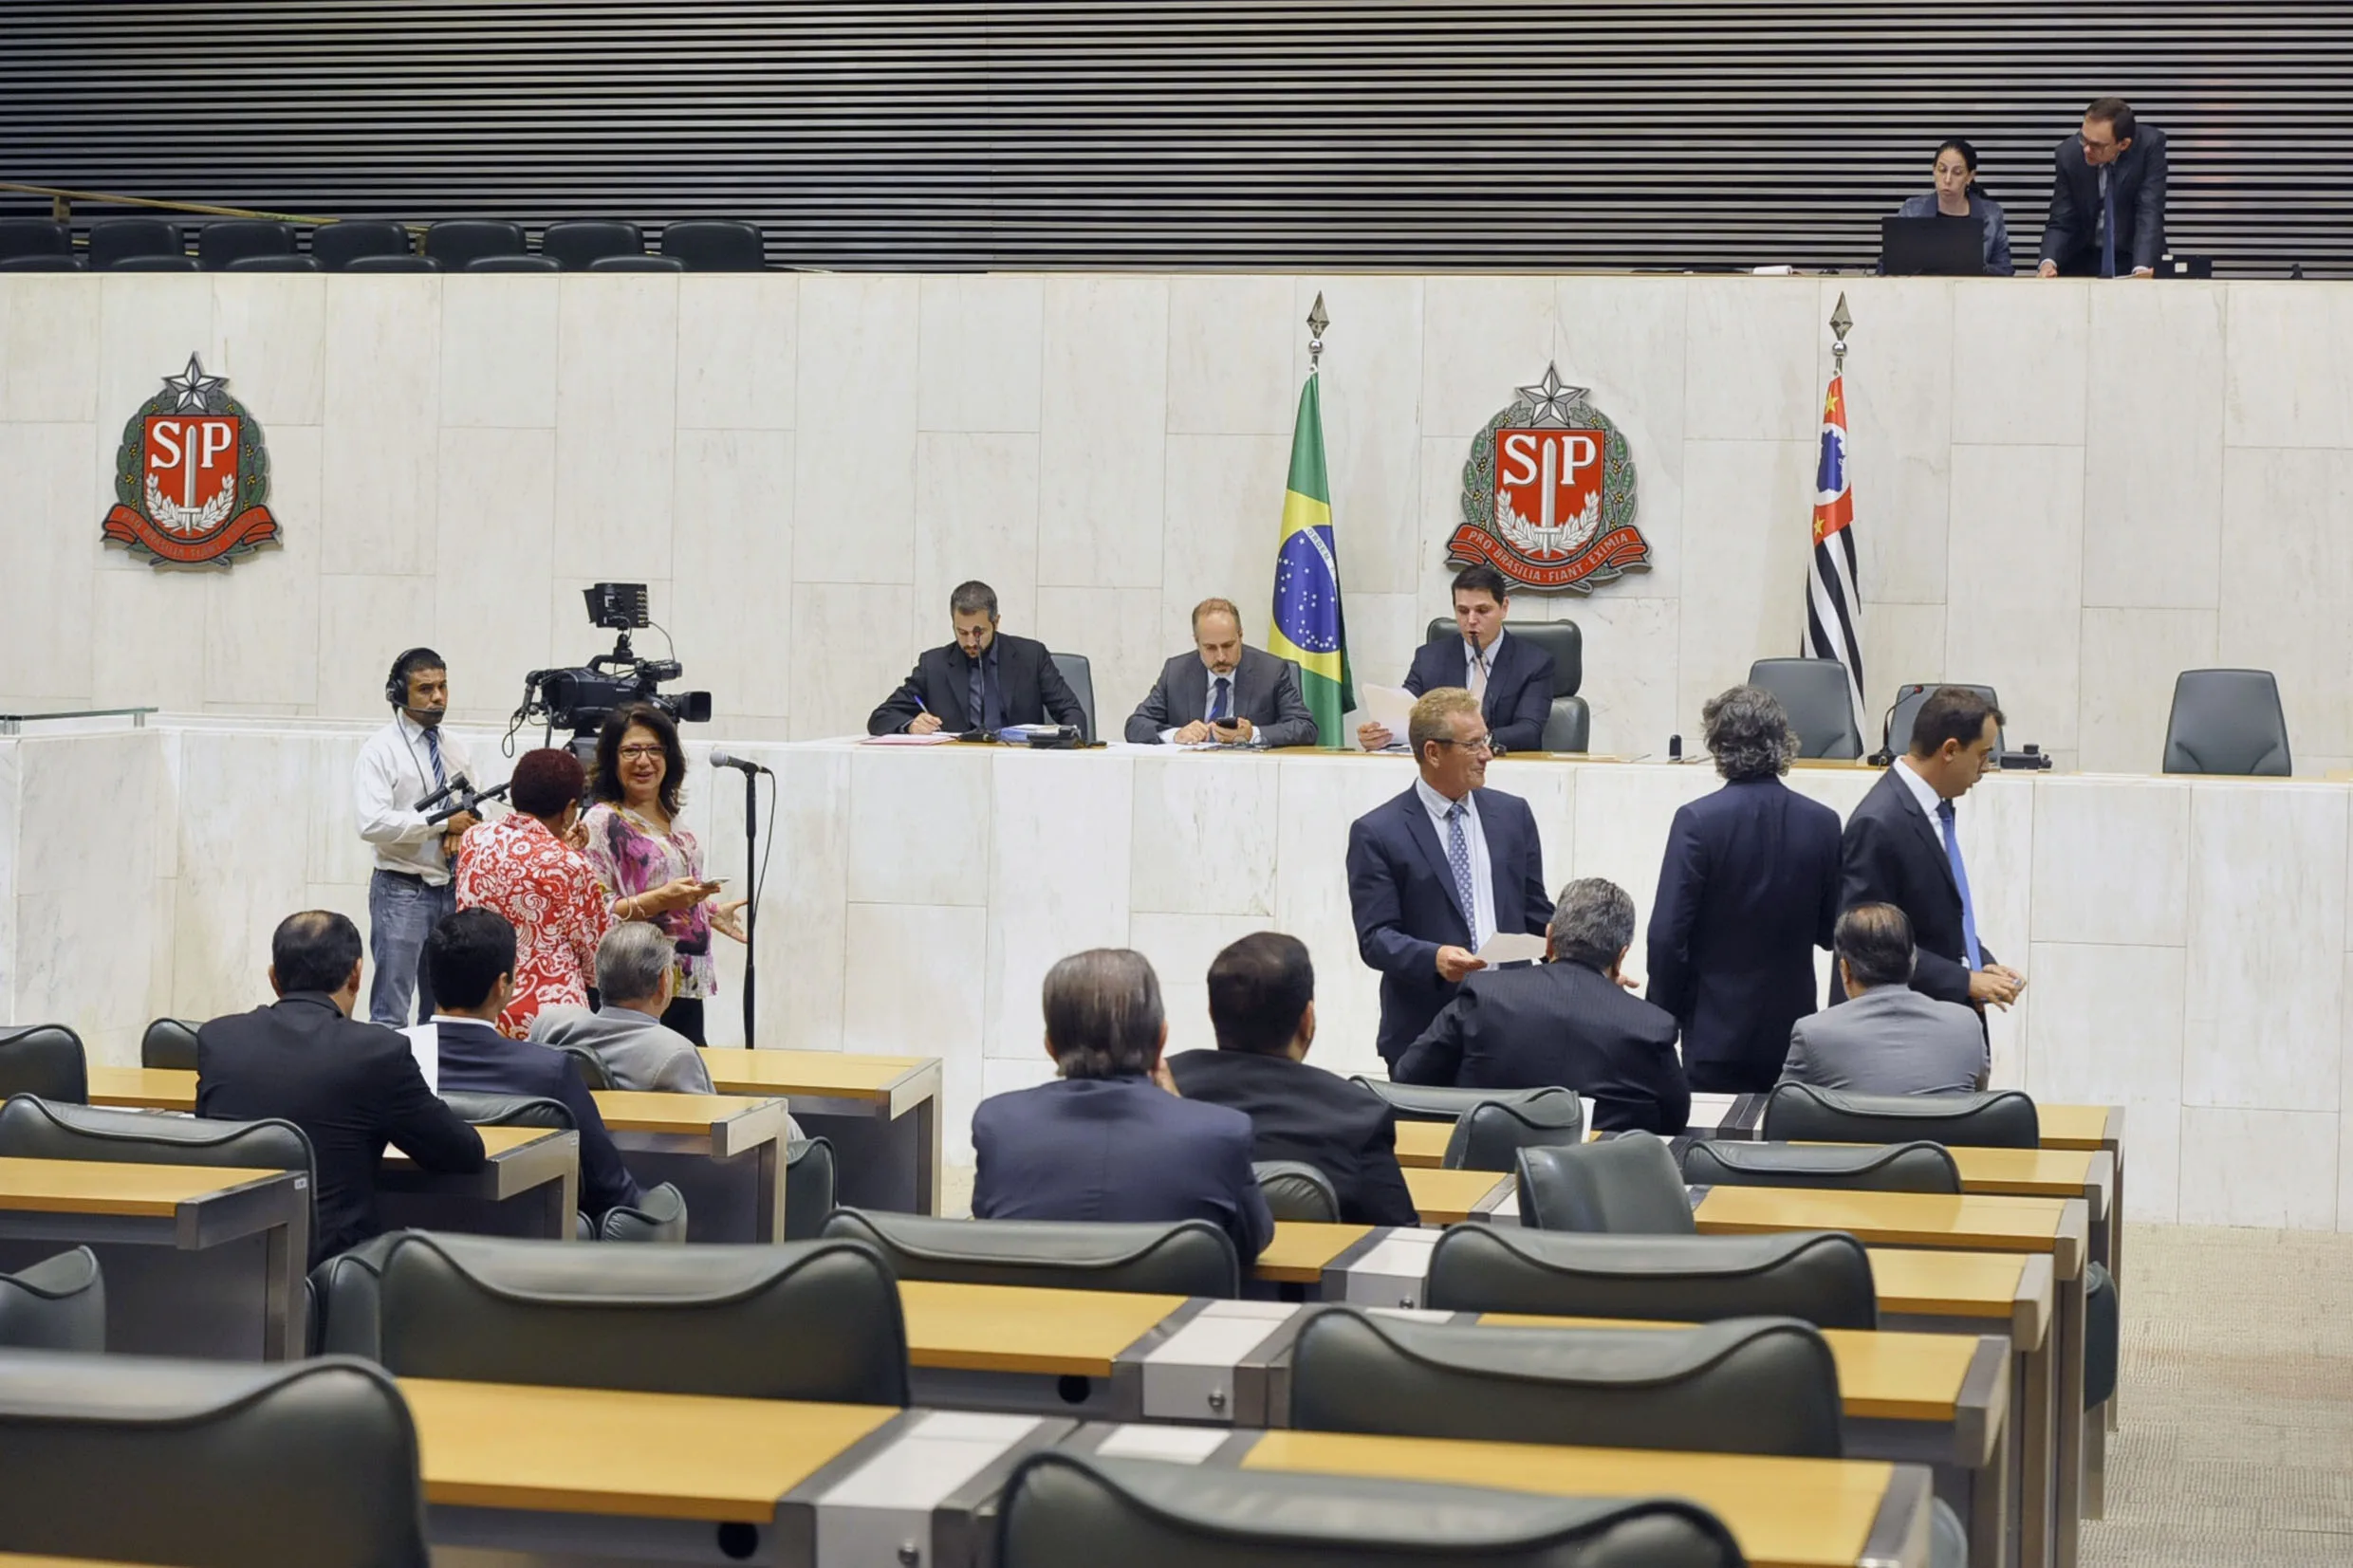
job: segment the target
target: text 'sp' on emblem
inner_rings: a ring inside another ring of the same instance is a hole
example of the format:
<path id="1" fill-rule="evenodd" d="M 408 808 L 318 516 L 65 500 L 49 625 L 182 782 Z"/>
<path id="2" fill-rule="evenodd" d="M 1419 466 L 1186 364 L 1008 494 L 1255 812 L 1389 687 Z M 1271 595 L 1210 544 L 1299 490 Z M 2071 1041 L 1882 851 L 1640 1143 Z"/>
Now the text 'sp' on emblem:
<path id="1" fill-rule="evenodd" d="M 1550 365 L 1542 382 L 1527 387 L 1474 437 L 1465 468 L 1460 524 L 1449 542 L 1449 560 L 1465 564 L 1490 564 L 1532 590 L 1584 592 L 1648 563 L 1648 545 L 1635 525 L 1636 497 L 1633 463 L 1624 438 L 1590 401 L 1586 389 L 1564 385 Z"/>
<path id="2" fill-rule="evenodd" d="M 279 527 L 266 507 L 269 468 L 259 423 L 226 390 L 226 378 L 207 376 L 193 353 L 183 373 L 163 379 L 163 390 L 141 406 L 127 422 L 114 466 L 117 503 L 103 519 L 102 537 L 160 567 L 227 563 L 279 538 Z"/>

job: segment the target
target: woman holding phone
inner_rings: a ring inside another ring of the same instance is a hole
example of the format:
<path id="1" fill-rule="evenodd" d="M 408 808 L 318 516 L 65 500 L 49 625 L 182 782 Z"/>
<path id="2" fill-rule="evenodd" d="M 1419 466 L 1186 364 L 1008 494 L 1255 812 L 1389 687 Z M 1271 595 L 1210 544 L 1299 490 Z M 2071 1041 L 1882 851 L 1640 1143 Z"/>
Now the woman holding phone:
<path id="1" fill-rule="evenodd" d="M 718 901 L 721 883 L 705 878 L 697 841 L 676 823 L 686 763 L 676 727 L 668 716 L 649 704 L 637 704 L 613 712 L 602 729 L 590 791 L 594 802 L 584 821 L 587 854 L 618 920 L 648 919 L 673 939 L 676 950 L 676 991 L 660 1023 L 699 1045 L 705 1044 L 704 1004 L 718 988 L 710 935 L 714 930 L 739 943 L 745 939 L 738 916 L 745 900 Z"/>

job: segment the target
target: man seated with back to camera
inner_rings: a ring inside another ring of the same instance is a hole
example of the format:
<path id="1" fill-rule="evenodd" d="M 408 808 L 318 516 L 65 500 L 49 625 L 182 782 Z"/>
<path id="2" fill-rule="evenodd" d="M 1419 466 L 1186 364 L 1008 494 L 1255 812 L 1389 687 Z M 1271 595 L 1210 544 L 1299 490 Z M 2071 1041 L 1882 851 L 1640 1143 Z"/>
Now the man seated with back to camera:
<path id="1" fill-rule="evenodd" d="M 1683 1133 L 1688 1121 L 1691 1093 L 1676 1050 L 1677 1030 L 1673 1015 L 1632 993 L 1621 966 L 1634 935 L 1635 911 L 1629 895 L 1604 878 L 1587 878 L 1570 882 L 1559 895 L 1547 933 L 1547 960 L 1541 965 L 1476 973 L 1398 1061 L 1393 1075 L 1398 1082 L 1504 1089 L 1565 1086 L 1594 1101 L 1593 1126 L 1601 1131 L 1644 1130 L 1669 1136 Z"/>
<path id="2" fill-rule="evenodd" d="M 196 1115 L 217 1120 L 286 1119 L 301 1129 L 311 1145 L 315 1177 L 310 1261 L 315 1264 L 380 1233 L 374 1181 L 386 1144 L 398 1148 L 423 1171 L 464 1172 L 479 1170 L 486 1159 L 481 1137 L 429 1089 L 403 1035 L 356 1018 L 363 969 L 361 940 L 355 923 L 338 912 L 307 911 L 286 917 L 273 933 L 269 979 L 279 999 L 274 1005 L 209 1021 L 197 1032 Z"/>
<path id="3" fill-rule="evenodd" d="M 1130 950 L 1102 948 L 1067 956 L 1049 968 L 1042 988 L 1046 1051 L 1059 1069 L 1056 1081 L 991 1097 L 979 1103 L 971 1127 L 976 1164 L 972 1212 L 978 1219 L 1158 1223 L 1205 1219 L 1226 1230 L 1246 1270 L 1272 1237 L 1272 1219 L 1252 1170 L 1253 1129 L 1241 1112 L 1180 1098 L 1160 1060 L 1168 1032 L 1160 989 L 1149 960 Z"/>
<path id="4" fill-rule="evenodd" d="M 594 1219 L 615 1207 L 639 1204 L 642 1191 L 623 1164 L 578 1068 L 562 1050 L 500 1035 L 494 1024 L 514 994 L 515 931 L 504 917 L 487 909 L 470 909 L 449 915 L 430 934 L 425 948 L 438 1009 L 435 1017 L 440 1090 L 559 1100 L 569 1111 L 579 1135 L 579 1200 L 582 1211 Z"/>
<path id="5" fill-rule="evenodd" d="M 1168 1059 L 1168 1069 L 1180 1094 L 1193 1102 L 1226 1106 L 1250 1116 L 1254 1132 L 1254 1160 L 1298 1160 L 1315 1167 L 1334 1185 L 1342 1223 L 1411 1227 L 1420 1222 L 1395 1154 L 1395 1116 L 1386 1102 L 1362 1086 L 1304 1061 L 1316 1034 L 1313 967 L 1306 945 L 1288 934 L 1264 931 L 1242 937 L 1219 952 L 1208 971 L 1208 997 L 1217 1049 L 1185 1051 Z"/>
<path id="6" fill-rule="evenodd" d="M 671 938 L 649 921 L 621 923 L 603 936 L 595 950 L 595 973 L 601 1005 L 595 1010 L 570 1005 L 544 1008 L 533 1017 L 528 1039 L 543 1046 L 585 1048 L 602 1061 L 615 1089 L 707 1094 L 715 1092 L 706 1067 L 692 1041 L 660 1024 L 661 1015 L 674 996 L 676 950 Z"/>
<path id="7" fill-rule="evenodd" d="M 1902 910 L 1889 903 L 1864 903 L 1847 910 L 1837 921 L 1834 937 L 1838 979 L 1847 999 L 1843 1005 L 1796 1020 L 1781 1080 L 1829 1089 L 1885 1095 L 1955 1094 L 1983 1088 L 1989 1075 L 1989 1046 L 1978 1013 L 1967 1005 L 1928 996 L 1911 987 L 1918 957 L 1911 923 Z"/>

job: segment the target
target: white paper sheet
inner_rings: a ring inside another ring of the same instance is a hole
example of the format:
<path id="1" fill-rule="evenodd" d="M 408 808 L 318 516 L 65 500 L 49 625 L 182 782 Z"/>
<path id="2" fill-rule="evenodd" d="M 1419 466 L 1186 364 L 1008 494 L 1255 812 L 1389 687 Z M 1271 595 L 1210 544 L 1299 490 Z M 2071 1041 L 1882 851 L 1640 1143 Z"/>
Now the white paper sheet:
<path id="1" fill-rule="evenodd" d="M 1360 684 L 1355 691 L 1359 700 L 1358 714 L 1361 722 L 1380 724 L 1390 730 L 1395 744 L 1403 745 L 1406 741 L 1411 710 L 1417 699 L 1405 689 Z"/>
<path id="2" fill-rule="evenodd" d="M 437 1095 L 438 1044 L 436 1025 L 429 1022 L 409 1026 L 399 1031 L 406 1037 L 429 1091 Z"/>
<path id="3" fill-rule="evenodd" d="M 1526 961 L 1542 962 L 1547 954 L 1547 944 L 1546 936 L 1522 932 L 1498 932 L 1475 955 L 1491 966 Z"/>

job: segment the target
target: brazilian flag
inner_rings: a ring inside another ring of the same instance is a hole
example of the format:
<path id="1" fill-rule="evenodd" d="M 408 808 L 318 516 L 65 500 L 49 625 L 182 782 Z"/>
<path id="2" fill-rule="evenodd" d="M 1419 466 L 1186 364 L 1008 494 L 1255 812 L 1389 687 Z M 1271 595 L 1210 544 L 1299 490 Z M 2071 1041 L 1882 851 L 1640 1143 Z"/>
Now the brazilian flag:
<path id="1" fill-rule="evenodd" d="M 1316 720 L 1325 747 L 1343 746 L 1342 720 L 1356 704 L 1345 650 L 1340 573 L 1331 517 L 1317 373 L 1311 370 L 1303 387 L 1297 415 L 1275 575 L 1269 650 L 1278 656 L 1293 660 L 1300 668 L 1305 699 Z"/>

